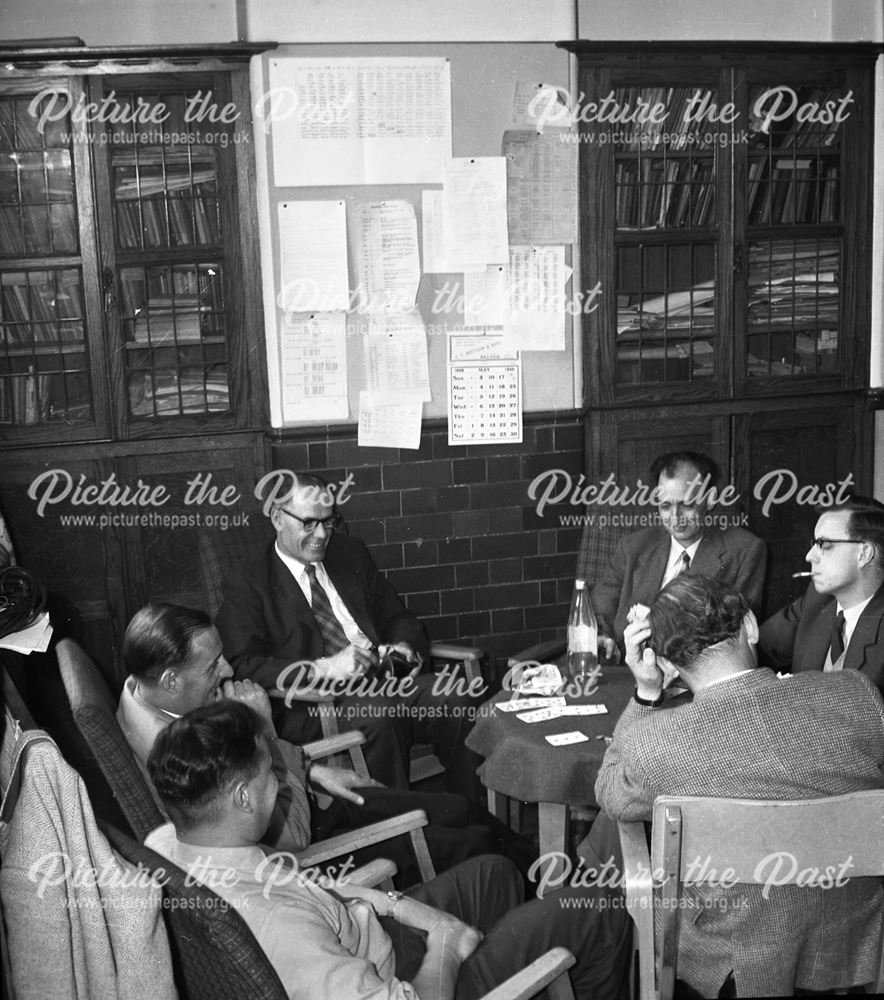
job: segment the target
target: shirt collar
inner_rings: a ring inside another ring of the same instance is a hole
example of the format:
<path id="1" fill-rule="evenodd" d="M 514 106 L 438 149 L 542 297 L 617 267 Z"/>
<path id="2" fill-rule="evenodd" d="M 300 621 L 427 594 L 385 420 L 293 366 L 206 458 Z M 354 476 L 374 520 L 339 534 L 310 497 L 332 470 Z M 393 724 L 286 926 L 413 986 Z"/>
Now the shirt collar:
<path id="1" fill-rule="evenodd" d="M 702 536 L 690 545 L 686 547 L 682 546 L 676 539 L 670 536 L 670 549 L 668 565 L 673 565 L 680 556 L 686 551 L 692 563 L 702 539 Z"/>
<path id="2" fill-rule="evenodd" d="M 276 554 L 297 581 L 302 582 L 306 580 L 306 571 L 307 565 L 283 552 L 279 545 L 278 540 L 274 544 Z M 314 564 L 318 567 L 322 565 L 321 561 Z"/>
<path id="3" fill-rule="evenodd" d="M 730 681 L 734 679 L 753 672 L 757 668 L 748 668 L 741 671 L 713 680 L 705 685 L 703 689 L 704 691 L 714 686 Z"/>
<path id="4" fill-rule="evenodd" d="M 842 607 L 839 601 L 836 607 L 836 613 L 843 613 L 845 621 L 845 630 L 853 631 L 860 616 L 875 595 L 871 594 L 870 596 L 860 603 L 855 605 L 848 609 Z"/>

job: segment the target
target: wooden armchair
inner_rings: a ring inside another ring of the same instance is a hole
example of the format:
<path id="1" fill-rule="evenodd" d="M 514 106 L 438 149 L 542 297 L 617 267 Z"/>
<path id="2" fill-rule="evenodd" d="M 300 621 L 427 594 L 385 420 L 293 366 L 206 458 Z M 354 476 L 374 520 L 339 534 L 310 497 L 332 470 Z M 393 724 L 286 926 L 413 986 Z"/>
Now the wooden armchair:
<path id="1" fill-rule="evenodd" d="M 64 639 L 57 644 L 56 651 L 61 675 L 70 704 L 74 723 L 82 739 L 82 747 L 70 763 L 80 771 L 92 800 L 106 801 L 110 794 L 135 837 L 142 841 L 149 832 L 168 819 L 141 769 L 116 719 L 114 700 L 98 669 L 85 651 L 72 640 Z M 423 810 L 415 810 L 310 846 L 298 857 L 301 864 L 318 864 L 406 833 L 410 836 L 422 881 L 435 875 L 423 831 L 428 821 Z M 361 733 L 351 732 L 304 746 L 310 759 L 320 759 L 365 742 Z M 117 826 L 116 815 L 97 814 L 112 826 Z"/>
<path id="2" fill-rule="evenodd" d="M 884 789 L 811 800 L 763 801 L 720 798 L 660 796 L 655 802 L 650 857 L 643 823 L 619 823 L 627 909 L 635 924 L 640 1000 L 665 1000 L 672 997 L 676 981 L 681 887 L 691 865 L 698 859 L 719 878 L 727 868 L 729 882 L 759 884 L 759 861 L 785 849 L 795 857 L 795 864 L 778 869 L 776 884 L 799 884 L 808 869 L 836 872 L 850 858 L 849 878 L 884 876 Z M 879 913 L 878 967 L 873 992 L 884 992 L 884 921 Z"/>
<path id="3" fill-rule="evenodd" d="M 127 860 L 160 877 L 166 902 L 164 910 L 180 1000 L 286 1000 L 287 994 L 277 974 L 246 924 L 235 908 L 228 906 L 210 889 L 186 878 L 184 872 L 152 850 L 113 829 L 104 831 L 116 850 Z M 574 956 L 563 947 L 551 950 L 520 972 L 487 994 L 484 1000 L 526 1000 L 546 988 L 552 1000 L 574 1000 L 566 970 L 575 962 Z"/>

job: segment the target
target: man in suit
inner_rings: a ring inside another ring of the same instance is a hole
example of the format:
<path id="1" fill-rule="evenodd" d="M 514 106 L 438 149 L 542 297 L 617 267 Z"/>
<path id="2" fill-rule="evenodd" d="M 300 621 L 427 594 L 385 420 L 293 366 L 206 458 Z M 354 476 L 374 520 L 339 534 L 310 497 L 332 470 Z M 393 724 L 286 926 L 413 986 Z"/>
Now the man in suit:
<path id="1" fill-rule="evenodd" d="M 330 487 L 315 476 L 300 475 L 288 496 L 272 506 L 270 514 L 277 541 L 240 565 L 222 584 L 223 601 L 215 620 L 236 678 L 250 678 L 269 691 L 282 690 L 297 677 L 314 689 L 324 686 L 340 694 L 335 705 L 347 728 L 357 728 L 366 735 L 365 756 L 373 775 L 390 787 L 408 788 L 409 747 L 415 742 L 430 743 L 446 768 L 445 779 L 450 790 L 477 797 L 479 792 L 475 772 L 480 760 L 464 744 L 476 711 L 474 697 L 429 673 L 418 674 L 421 657 L 427 657 L 429 643 L 421 622 L 409 612 L 390 583 L 381 575 L 364 544 L 334 531 L 340 520 Z M 321 737 L 318 714 L 302 701 L 274 700 L 274 717 L 280 736 L 302 744 Z M 415 666 L 410 677 L 383 684 L 370 676 L 384 648 L 394 650 Z"/>
<path id="2" fill-rule="evenodd" d="M 302 747 L 276 737 L 267 691 L 251 680 L 234 680 L 232 669 L 223 654 L 220 636 L 205 613 L 171 604 L 150 604 L 139 610 L 130 621 L 123 640 L 123 661 L 128 672 L 116 715 L 125 736 L 145 774 L 147 761 L 159 734 L 175 720 L 200 707 L 224 700 L 243 703 L 254 711 L 261 722 L 270 747 L 278 791 L 264 842 L 284 851 L 299 851 L 311 843 L 419 808 L 425 811 L 431 823 L 423 830 L 436 868 L 443 870 L 468 857 L 497 849 L 497 842 L 489 830 L 479 822 L 475 807 L 460 795 L 389 789 L 351 770 L 309 761 Z M 405 835 L 370 848 L 361 861 L 376 855 L 396 861 L 403 884 L 410 884 L 419 876 L 409 838 Z"/>
<path id="3" fill-rule="evenodd" d="M 603 810 L 617 820 L 650 820 L 655 797 L 665 794 L 767 799 L 799 799 L 830 796 L 884 787 L 884 703 L 875 688 L 856 670 L 830 674 L 808 672 L 781 679 L 767 668 L 757 668 L 754 646 L 759 636 L 756 621 L 743 595 L 710 578 L 682 575 L 663 588 L 648 613 L 626 627 L 626 661 L 636 680 L 635 698 L 620 717 L 597 779 L 596 796 Z M 680 920 L 678 968 L 681 977 L 703 996 L 715 996 L 732 972 L 738 996 L 790 995 L 795 987 L 824 991 L 863 984 L 873 978 L 882 897 L 879 879 L 854 879 L 835 887 L 748 884 L 687 886 L 685 900 L 694 916 Z M 676 670 L 693 696 L 663 701 L 663 666 Z M 791 845 L 771 845 L 774 852 Z"/>
<path id="4" fill-rule="evenodd" d="M 811 583 L 804 595 L 775 614 L 761 625 L 759 646 L 762 655 L 777 668 L 795 671 L 815 671 L 859 670 L 884 693 L 884 520 L 884 505 L 865 497 L 852 496 L 842 504 L 823 510 L 816 524 L 814 541 L 805 557 L 812 567 Z"/>
<path id="5" fill-rule="evenodd" d="M 737 526 L 718 527 L 709 513 L 709 493 L 717 485 L 718 471 L 714 461 L 694 451 L 666 453 L 655 460 L 650 471 L 650 482 L 656 484 L 655 495 L 660 524 L 625 535 L 619 541 L 606 569 L 593 587 L 591 599 L 597 617 L 600 647 L 610 656 L 620 647 L 630 608 L 635 604 L 650 605 L 659 589 L 682 572 L 719 579 L 741 591 L 755 610 L 760 606 L 766 566 L 766 549 L 763 540 Z"/>

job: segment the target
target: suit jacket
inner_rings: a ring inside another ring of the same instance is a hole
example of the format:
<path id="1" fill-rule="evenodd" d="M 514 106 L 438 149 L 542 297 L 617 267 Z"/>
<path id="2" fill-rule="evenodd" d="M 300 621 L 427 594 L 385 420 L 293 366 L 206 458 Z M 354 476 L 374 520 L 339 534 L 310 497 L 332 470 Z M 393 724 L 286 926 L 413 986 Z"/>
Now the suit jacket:
<path id="1" fill-rule="evenodd" d="M 593 588 L 591 598 L 600 631 L 621 642 L 629 610 L 636 603 L 651 605 L 660 587 L 668 561 L 671 539 L 664 527 L 658 525 L 622 536 L 602 576 Z M 711 576 L 737 588 L 756 611 L 760 604 L 766 567 L 766 547 L 763 541 L 749 532 L 734 526 L 723 530 L 711 529 L 704 534 L 688 572 L 692 574 Z"/>
<path id="2" fill-rule="evenodd" d="M 243 562 L 222 584 L 223 599 L 215 621 L 223 643 L 224 653 L 239 679 L 250 678 L 270 690 L 274 690 L 279 673 L 292 662 L 315 660 L 323 656 L 324 647 L 321 633 L 303 592 L 275 551 L 272 543 L 261 552 Z M 393 587 L 378 570 L 364 543 L 336 533 L 330 540 L 323 562 L 326 571 L 351 615 L 373 644 L 407 642 L 423 655 L 428 654 L 428 640 L 421 622 L 407 610 Z"/>
<path id="3" fill-rule="evenodd" d="M 814 798 L 884 787 L 884 703 L 874 687 L 855 670 L 833 674 L 806 673 L 782 679 L 763 667 L 711 686 L 686 703 L 680 699 L 660 709 L 630 704 L 621 716 L 597 778 L 596 797 L 603 810 L 617 820 L 649 820 L 656 796 L 674 794 L 766 799 Z M 858 971 L 857 984 L 871 979 L 880 918 L 880 879 L 853 879 L 842 888 L 824 889 L 796 886 L 774 886 L 765 900 L 758 885 L 687 887 L 686 900 L 697 916 L 682 915 L 679 943 L 679 976 L 705 996 L 715 996 L 730 969 L 734 969 L 738 996 L 790 994 L 797 969 L 799 987 L 824 990 L 851 984 L 850 973 Z M 749 905 L 726 905 L 745 898 Z"/>
<path id="4" fill-rule="evenodd" d="M 811 583 L 803 596 L 771 617 L 761 626 L 759 648 L 762 655 L 779 669 L 791 668 L 793 672 L 822 670 L 830 647 L 831 630 L 835 620 L 837 600 L 833 595 L 819 594 Z M 884 693 L 884 584 L 875 594 L 860 616 L 845 652 L 843 669 L 859 670 Z"/>

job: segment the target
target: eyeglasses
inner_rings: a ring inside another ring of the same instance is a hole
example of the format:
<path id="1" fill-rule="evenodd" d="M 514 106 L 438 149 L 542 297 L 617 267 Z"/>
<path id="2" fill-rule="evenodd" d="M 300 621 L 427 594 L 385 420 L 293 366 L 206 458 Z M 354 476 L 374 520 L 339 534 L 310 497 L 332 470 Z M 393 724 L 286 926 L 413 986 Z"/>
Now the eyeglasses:
<path id="1" fill-rule="evenodd" d="M 333 530 L 340 526 L 343 519 L 339 513 L 335 513 L 324 518 L 305 519 L 285 509 L 280 507 L 279 510 L 284 514 L 300 522 L 303 530 L 308 533 L 314 532 L 321 525 L 327 530 Z"/>
<path id="2" fill-rule="evenodd" d="M 828 547 L 834 544 L 844 543 L 859 544 L 863 544 L 865 539 L 836 539 L 820 537 L 814 539 L 811 547 L 816 547 L 821 551 L 826 551 Z"/>

